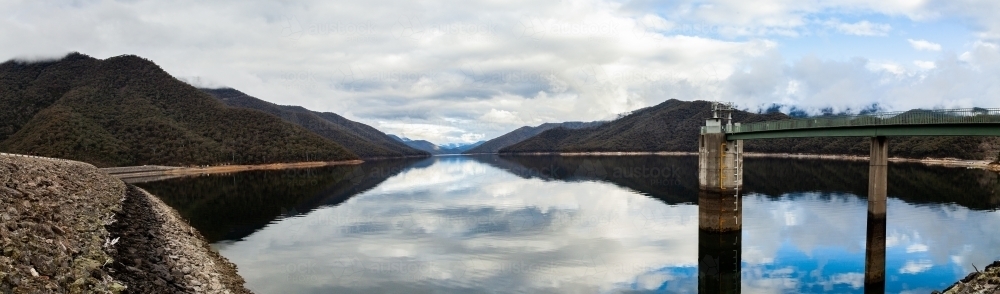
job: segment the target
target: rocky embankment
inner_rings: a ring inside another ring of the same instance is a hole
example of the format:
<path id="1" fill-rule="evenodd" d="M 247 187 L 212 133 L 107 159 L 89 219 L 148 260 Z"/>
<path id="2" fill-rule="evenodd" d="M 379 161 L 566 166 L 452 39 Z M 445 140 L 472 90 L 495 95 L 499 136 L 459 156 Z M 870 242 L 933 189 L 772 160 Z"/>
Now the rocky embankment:
<path id="1" fill-rule="evenodd" d="M 1000 293 L 1000 261 L 996 261 L 985 268 L 980 272 L 971 273 L 960 281 L 955 283 L 943 292 L 947 294 L 960 294 L 983 293 Z"/>
<path id="2" fill-rule="evenodd" d="M 6 156 L 0 156 L 0 293 L 248 293 L 234 265 L 216 253 L 199 233 L 183 221 L 176 212 L 155 197 L 136 187 L 128 185 L 88 164 L 70 161 Z"/>

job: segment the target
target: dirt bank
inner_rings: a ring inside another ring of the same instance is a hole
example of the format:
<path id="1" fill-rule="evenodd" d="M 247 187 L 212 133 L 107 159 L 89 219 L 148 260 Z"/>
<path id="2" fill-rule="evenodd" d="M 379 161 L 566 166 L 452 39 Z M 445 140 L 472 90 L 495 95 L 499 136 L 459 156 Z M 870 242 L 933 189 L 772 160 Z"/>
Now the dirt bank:
<path id="1" fill-rule="evenodd" d="M 100 168 L 100 170 L 111 175 L 122 174 L 128 174 L 148 172 L 153 172 L 162 171 L 181 168 L 179 167 L 168 166 L 148 165 L 144 165 L 142 166 L 132 166 L 120 167 Z"/>
<path id="2" fill-rule="evenodd" d="M 71 161 L 0 155 L 0 293 L 248 293 L 233 265 L 213 251 L 197 232 L 178 217 L 177 213 L 152 196 L 100 171 L 92 165 Z"/>
<path id="3" fill-rule="evenodd" d="M 947 294 L 985 293 L 1000 293 L 1000 261 L 997 261 L 985 267 L 981 272 L 971 273 L 960 281 L 955 283 L 943 292 Z"/>

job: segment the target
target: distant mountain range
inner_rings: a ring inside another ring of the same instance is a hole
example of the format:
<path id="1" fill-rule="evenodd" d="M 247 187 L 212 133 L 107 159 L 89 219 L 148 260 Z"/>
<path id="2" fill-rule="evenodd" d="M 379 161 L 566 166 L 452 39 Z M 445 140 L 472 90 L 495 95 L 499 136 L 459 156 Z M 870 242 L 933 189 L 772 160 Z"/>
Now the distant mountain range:
<path id="1" fill-rule="evenodd" d="M 220 89 L 200 89 L 230 106 L 259 110 L 278 117 L 287 122 L 293 123 L 340 144 L 364 159 L 401 157 L 408 156 L 430 156 L 428 152 L 412 148 L 367 125 L 352 121 L 334 113 L 311 111 L 299 106 L 293 106 L 279 105 L 256 98 L 231 88 L 224 88 Z"/>
<path id="2" fill-rule="evenodd" d="M 705 101 L 688 102 L 672 99 L 655 106 L 637 110 L 628 115 L 595 127 L 576 129 L 560 127 L 550 129 L 499 150 L 503 154 L 546 152 L 607 152 L 628 151 L 645 152 L 668 151 L 697 152 L 697 139 L 706 118 L 711 116 L 710 103 Z M 889 146 L 891 156 L 914 158 L 932 157 L 937 158 L 952 157 L 966 159 L 993 159 L 1000 148 L 1000 138 L 992 137 L 892 137 Z M 798 138 L 794 139 L 747 140 L 744 146 L 746 152 L 779 153 L 832 154 L 865 155 L 869 154 L 869 143 L 866 138 Z M 737 110 L 733 115 L 735 121 L 744 123 L 758 121 L 788 119 L 788 115 L 776 112 L 757 114 Z"/>
<path id="3" fill-rule="evenodd" d="M 407 145 L 407 146 L 433 154 L 437 155 L 452 154 L 461 154 L 472 148 L 479 146 L 486 141 L 481 141 L 473 143 L 452 143 L 441 145 L 437 145 L 425 140 L 411 140 L 411 139 L 394 135 L 388 135 L 397 141 Z"/>
<path id="4" fill-rule="evenodd" d="M 351 147 L 366 158 L 426 154 L 395 142 L 373 128 L 347 120 L 335 114 L 313 112 L 300 108 L 271 105 L 233 90 L 210 91 L 211 95 L 172 77 L 151 61 L 134 55 L 123 55 L 102 60 L 78 53 L 72 53 L 58 60 L 37 62 L 7 61 L 0 64 L 0 151 L 79 160 L 101 167 L 151 164 L 174 165 L 194 165 L 231 163 L 246 164 L 316 160 L 326 161 L 360 159 Z M 225 96 L 227 100 L 215 99 L 213 95 Z M 227 106 L 224 101 L 239 107 Z"/>
<path id="5" fill-rule="evenodd" d="M 575 122 L 553 123 L 545 123 L 535 127 L 525 126 L 493 139 L 489 140 L 474 148 L 470 149 L 462 153 L 469 154 L 483 154 L 496 153 L 503 148 L 525 140 L 534 136 L 544 131 L 555 128 L 560 127 L 568 129 L 580 129 L 598 126 L 604 123 L 603 121 L 596 121 L 594 122 Z"/>

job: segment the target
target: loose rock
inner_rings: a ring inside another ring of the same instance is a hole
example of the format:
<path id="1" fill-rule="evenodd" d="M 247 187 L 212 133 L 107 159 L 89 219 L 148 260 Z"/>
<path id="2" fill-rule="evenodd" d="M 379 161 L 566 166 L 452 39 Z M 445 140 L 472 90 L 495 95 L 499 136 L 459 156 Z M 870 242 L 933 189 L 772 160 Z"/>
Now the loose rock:
<path id="1" fill-rule="evenodd" d="M 997 261 L 985 267 L 982 272 L 975 272 L 971 273 L 945 290 L 943 293 L 950 294 L 985 293 L 1000 293 L 1000 261 Z"/>
<path id="2" fill-rule="evenodd" d="M 251 293 L 244 286 L 244 280 L 237 274 L 235 265 L 211 250 L 210 245 L 171 208 L 154 196 L 107 175 L 89 164 L 62 160 L 16 157 L 0 155 L 0 293 Z"/>
<path id="3" fill-rule="evenodd" d="M 152 195 L 135 186 L 128 185 L 122 213 L 117 216 L 119 220 L 108 227 L 112 235 L 121 237 L 117 248 L 129 248 L 125 250 L 117 250 L 115 259 L 119 261 L 110 266 L 120 272 L 116 277 L 124 281 L 130 287 L 126 293 L 251 293 L 244 286 L 244 280 L 237 274 L 235 265 L 219 255 L 209 250 L 210 246 L 200 234 L 189 235 L 190 228 L 174 210 Z M 201 285 L 215 281 L 225 286 L 212 291 L 204 289 L 196 290 L 195 286 Z M 192 274 L 197 272 L 205 272 L 217 274 L 217 278 L 208 279 Z"/>
<path id="4" fill-rule="evenodd" d="M 0 217 L 0 253 L 0 293 L 119 293 L 123 290 L 117 280 L 108 275 L 101 262 L 91 266 L 91 261 L 110 259 L 110 255 L 102 248 L 104 238 L 110 234 L 102 224 L 102 216 L 113 214 L 121 209 L 120 200 L 125 191 L 124 183 L 106 175 L 91 165 L 79 162 L 6 156 L 0 156 Z M 72 244 L 79 248 L 70 254 L 66 253 L 65 244 Z M 77 201 L 68 196 L 81 193 L 87 201 Z M 60 233 L 53 229 L 58 224 Z"/>

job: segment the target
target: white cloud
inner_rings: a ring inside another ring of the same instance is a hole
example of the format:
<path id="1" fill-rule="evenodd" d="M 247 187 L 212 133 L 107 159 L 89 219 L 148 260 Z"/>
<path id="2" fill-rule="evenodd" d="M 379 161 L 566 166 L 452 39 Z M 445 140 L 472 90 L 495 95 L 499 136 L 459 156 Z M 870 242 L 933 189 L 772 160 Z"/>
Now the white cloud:
<path id="1" fill-rule="evenodd" d="M 961 54 L 958 58 L 961 61 L 971 65 L 981 70 L 981 65 L 993 67 L 994 66 L 1000 66 L 1000 45 L 991 42 L 977 41 L 972 46 L 970 50 Z"/>
<path id="2" fill-rule="evenodd" d="M 517 116 L 517 112 L 508 111 L 504 110 L 490 109 L 491 110 L 479 118 L 484 121 L 491 122 L 511 124 L 519 124 L 523 123 Z"/>
<path id="3" fill-rule="evenodd" d="M 935 68 L 936 66 L 934 62 L 930 61 L 917 60 L 913 62 L 919 69 L 924 70 L 930 70 Z"/>
<path id="4" fill-rule="evenodd" d="M 881 62 L 871 61 L 868 65 L 869 70 L 876 71 L 885 71 L 897 75 L 903 74 L 906 72 L 902 65 L 892 62 Z"/>
<path id="5" fill-rule="evenodd" d="M 933 267 L 933 263 L 929 260 L 920 260 L 916 261 L 908 260 L 904 265 L 899 271 L 899 273 L 904 274 L 915 274 L 923 272 Z"/>
<path id="6" fill-rule="evenodd" d="M 907 110 L 917 108 L 950 108 L 991 107 L 997 103 L 992 97 L 1000 96 L 1000 88 L 990 86 L 992 81 L 1000 78 L 1000 46 L 990 42 L 976 42 L 969 50 L 959 55 L 953 54 L 942 55 L 938 60 L 918 60 L 906 66 L 894 62 L 876 61 L 859 58 L 843 61 L 822 59 L 815 56 L 806 56 L 800 59 L 786 62 L 784 57 L 775 52 L 751 59 L 737 66 L 745 70 L 735 72 L 723 82 L 725 90 L 723 95 L 741 106 L 756 109 L 769 106 L 773 103 L 792 105 L 814 113 L 823 108 L 829 108 L 836 112 L 850 110 L 856 111 L 875 103 L 888 110 Z M 793 80 L 797 82 L 793 93 L 787 85 Z"/>
<path id="7" fill-rule="evenodd" d="M 907 39 L 910 44 L 913 48 L 917 50 L 936 51 L 941 51 L 941 45 L 939 44 L 924 40 Z"/>
<path id="8" fill-rule="evenodd" d="M 846 284 L 850 285 L 854 289 L 858 289 L 864 286 L 864 273 L 846 273 L 842 274 L 838 274 L 834 275 L 830 278 L 830 282 L 834 284 Z"/>
<path id="9" fill-rule="evenodd" d="M 996 16 L 996 11 L 1000 11 L 1000 2 L 994 1 L 984 1 L 966 0 L 956 1 L 939 0 L 935 1 L 927 1 L 924 10 L 931 11 L 937 11 L 938 18 L 950 17 L 963 18 L 975 24 L 974 26 L 980 38 L 994 40 L 1000 39 L 1000 20 Z"/>
<path id="10" fill-rule="evenodd" d="M 397 135 L 415 140 L 420 139 L 427 140 L 436 144 L 442 144 L 448 142 L 464 142 L 461 137 L 466 133 L 461 129 L 447 125 L 429 124 L 399 123 L 389 122 L 380 122 L 375 126 L 384 132 Z"/>
<path id="11" fill-rule="evenodd" d="M 490 138 L 486 138 L 484 134 L 472 133 L 465 133 L 461 135 L 461 142 L 476 142 L 489 139 Z"/>
<path id="12" fill-rule="evenodd" d="M 907 253 L 924 252 L 928 251 L 928 246 L 923 244 L 916 243 L 908 246 L 907 245 L 906 251 Z"/>
<path id="13" fill-rule="evenodd" d="M 825 26 L 835 29 L 844 34 L 862 36 L 885 36 L 892 30 L 891 26 L 887 24 L 873 23 L 866 20 L 853 23 L 844 23 L 834 19 L 823 22 Z"/>

